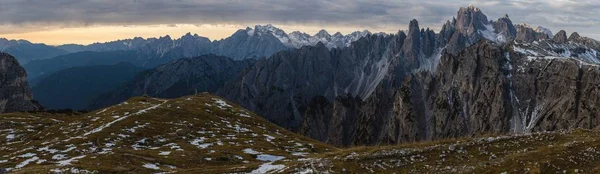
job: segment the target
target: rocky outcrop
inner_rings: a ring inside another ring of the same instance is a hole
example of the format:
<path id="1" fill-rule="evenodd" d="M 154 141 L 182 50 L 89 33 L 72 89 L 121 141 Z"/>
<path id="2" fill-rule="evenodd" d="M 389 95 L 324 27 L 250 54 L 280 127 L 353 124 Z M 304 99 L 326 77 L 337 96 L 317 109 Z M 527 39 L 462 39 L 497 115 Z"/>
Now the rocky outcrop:
<path id="1" fill-rule="evenodd" d="M 475 36 L 478 31 L 486 30 L 487 29 L 486 25 L 488 25 L 488 20 L 486 15 L 478 8 L 471 5 L 467 7 L 461 7 L 458 12 L 456 18 L 457 19 L 455 25 L 456 29 L 465 36 Z M 472 39 L 478 39 L 476 38 L 469 38 Z"/>
<path id="2" fill-rule="evenodd" d="M 446 55 L 442 58 L 438 71 L 432 75 L 426 74 L 416 74 L 407 79 L 404 84 L 399 90 L 396 98 L 394 111 L 396 115 L 389 124 L 393 128 L 381 142 L 400 142 L 420 140 L 426 140 L 475 135 L 487 133 L 522 133 L 538 131 L 568 130 L 578 128 L 598 127 L 598 120 L 592 112 L 597 111 L 598 99 L 594 96 L 583 96 L 583 92 L 594 94 L 599 92 L 600 80 L 588 78 L 600 74 L 599 66 L 583 63 L 578 59 L 567 58 L 545 59 L 547 58 L 533 59 L 522 54 L 513 52 L 508 48 L 498 46 L 485 42 L 481 42 L 467 49 L 458 56 Z"/>
<path id="3" fill-rule="evenodd" d="M 489 41 L 481 41 L 457 54 L 443 53 L 438 68 L 434 71 L 423 71 L 407 75 L 400 84 L 392 78 L 385 78 L 368 98 L 358 98 L 347 95 L 338 96 L 333 102 L 322 102 L 318 105 L 309 105 L 301 133 L 331 144 L 340 146 L 374 144 L 393 144 L 416 141 L 431 140 L 488 134 L 523 133 L 541 131 L 568 130 L 578 128 L 599 127 L 600 121 L 595 115 L 600 101 L 594 96 L 600 92 L 600 80 L 592 78 L 599 75 L 600 69 L 598 65 L 585 63 L 583 58 L 534 57 L 513 50 L 524 49 L 517 46 L 493 43 Z"/>
<path id="4" fill-rule="evenodd" d="M 510 19 L 508 15 L 503 16 L 505 17 L 500 18 L 495 22 L 493 23 L 494 29 L 495 27 L 496 32 L 503 36 L 507 36 L 508 37 L 507 40 L 509 40 L 514 39 L 517 35 L 517 30 Z"/>
<path id="5" fill-rule="evenodd" d="M 516 32 L 517 30 L 516 40 L 528 42 L 532 42 L 537 40 L 550 39 L 548 33 L 538 32 L 538 30 L 534 29 L 529 26 L 525 24 L 518 24 L 520 25 L 516 25 Z"/>
<path id="6" fill-rule="evenodd" d="M 535 100 L 548 101 L 560 100 L 562 104 L 582 101 L 583 96 L 578 94 L 584 83 L 573 87 L 566 83 L 540 83 L 539 79 L 546 78 L 552 81 L 564 81 L 558 69 L 543 69 L 548 66 L 545 58 L 570 57 L 581 62 L 582 67 L 598 60 L 594 51 L 586 46 L 540 39 L 548 36 L 547 32 L 538 32 L 526 26 L 514 26 L 507 16 L 491 22 L 475 6 L 460 9 L 458 19 L 446 22 L 439 35 L 427 29 L 419 29 L 417 20 L 412 20 L 407 31 L 388 36 L 372 35 L 360 39 L 346 48 L 328 50 L 324 44 L 278 53 L 268 59 L 260 60 L 254 67 L 217 93 L 262 115 L 281 126 L 337 146 L 385 144 L 468 136 L 482 134 L 552 130 L 558 127 L 568 129 L 578 126 L 563 126 L 575 123 L 567 120 L 566 116 L 559 117 L 552 115 L 544 117 L 553 121 L 536 121 L 538 113 L 530 102 Z M 582 72 L 580 77 L 570 71 L 578 71 L 576 67 L 567 66 L 572 58 L 563 58 L 550 64 L 569 69 L 566 76 L 580 78 L 593 76 Z M 596 99 L 586 98 L 589 103 L 556 108 L 571 110 L 584 105 L 589 108 L 587 112 L 594 112 Z M 549 94 L 527 96 L 541 89 Z M 527 74 L 540 69 L 548 73 Z M 546 106 L 548 113 L 559 112 Z M 596 80 L 591 80 L 589 86 L 597 85 Z M 517 46 L 512 44 L 523 43 Z"/>
<path id="7" fill-rule="evenodd" d="M 564 30 L 560 30 L 553 38 L 553 42 L 554 41 L 558 43 L 564 43 L 568 42 L 567 35 L 565 31 Z"/>
<path id="8" fill-rule="evenodd" d="M 273 35 L 264 33 L 266 34 L 259 35 L 258 29 L 258 25 L 255 30 L 249 29 L 243 30 L 239 30 L 230 37 L 219 41 L 216 41 L 211 49 L 211 52 L 220 55 L 233 58 L 235 60 L 241 60 L 251 58 L 257 59 L 258 58 L 271 56 L 273 54 L 280 51 L 289 49 L 277 38 Z"/>
<path id="9" fill-rule="evenodd" d="M 383 126 L 393 114 L 393 99 L 406 76 L 414 72 L 435 70 L 439 63 L 442 54 L 458 54 L 461 50 L 483 38 L 490 38 L 499 43 L 507 42 L 516 35 L 511 21 L 506 17 L 495 22 L 487 21 L 487 17 L 476 7 L 466 7 L 458 11 L 458 19 L 445 24 L 439 35 L 428 29 L 420 29 L 417 20 L 412 20 L 406 33 L 401 31 L 393 35 L 369 35 L 354 42 L 348 47 L 340 49 L 329 49 L 322 43 L 313 47 L 307 46 L 300 49 L 280 52 L 267 59 L 259 60 L 255 66 L 240 77 L 219 90 L 218 94 L 262 115 L 279 125 L 294 131 L 300 131 L 314 138 L 337 145 L 364 144 L 379 142 L 387 128 Z M 315 100 L 317 98 L 324 98 L 328 101 Z M 346 127 L 347 123 L 354 126 Z"/>
<path id="10" fill-rule="evenodd" d="M 596 50 L 600 50 L 600 42 L 594 39 L 586 37 L 580 36 L 577 32 L 573 32 L 569 37 L 568 41 L 580 44 L 585 46 Z"/>
<path id="11" fill-rule="evenodd" d="M 32 95 L 31 90 L 27 81 L 27 75 L 24 69 L 20 65 L 14 57 L 8 54 L 0 52 L 0 113 L 7 112 L 30 111 L 40 110 L 42 108 L 33 99 Z"/>

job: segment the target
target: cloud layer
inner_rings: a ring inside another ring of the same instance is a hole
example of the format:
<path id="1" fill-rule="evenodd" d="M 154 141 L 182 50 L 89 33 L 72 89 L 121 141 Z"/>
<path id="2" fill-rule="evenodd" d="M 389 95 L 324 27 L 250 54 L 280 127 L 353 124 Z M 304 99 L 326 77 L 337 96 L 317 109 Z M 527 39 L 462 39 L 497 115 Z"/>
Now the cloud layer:
<path id="1" fill-rule="evenodd" d="M 515 23 L 527 23 L 533 26 L 539 25 L 555 30 L 564 29 L 570 32 L 576 31 L 595 38 L 600 38 L 600 30 L 596 29 L 600 22 L 600 2 L 589 0 L 442 0 L 437 1 L 407 0 L 402 1 L 394 0 L 51 0 L 1 0 L 0 5 L 0 26 L 0 32 L 8 33 L 32 31 L 55 27 L 65 27 L 99 25 L 142 25 L 165 24 L 219 24 L 250 25 L 270 23 L 289 25 L 333 26 L 352 27 L 357 29 L 368 28 L 387 30 L 391 28 L 404 29 L 412 18 L 419 20 L 421 26 L 439 29 L 442 23 L 456 15 L 458 8 L 472 4 L 480 8 L 487 14 L 489 19 L 495 19 L 507 13 Z"/>

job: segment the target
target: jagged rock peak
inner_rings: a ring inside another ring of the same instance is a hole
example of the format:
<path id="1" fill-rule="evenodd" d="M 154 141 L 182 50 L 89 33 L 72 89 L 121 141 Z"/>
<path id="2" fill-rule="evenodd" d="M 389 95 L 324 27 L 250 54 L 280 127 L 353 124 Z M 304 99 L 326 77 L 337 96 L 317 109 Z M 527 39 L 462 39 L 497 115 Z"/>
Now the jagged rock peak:
<path id="1" fill-rule="evenodd" d="M 164 35 L 166 36 L 162 36 L 158 39 L 161 40 L 171 40 L 173 39 L 169 36 L 171 35 Z"/>
<path id="2" fill-rule="evenodd" d="M 419 32 L 420 28 L 419 27 L 418 21 L 415 19 L 414 19 L 410 21 L 409 26 L 409 31 L 408 29 L 409 35 L 413 32 Z"/>
<path id="3" fill-rule="evenodd" d="M 325 30 L 323 29 L 321 30 L 314 36 L 322 38 L 325 37 L 332 36 Z"/>
<path id="4" fill-rule="evenodd" d="M 561 30 L 554 36 L 553 40 L 556 42 L 561 43 L 566 43 L 568 41 L 566 31 L 562 30 Z"/>
<path id="5" fill-rule="evenodd" d="M 476 12 L 480 12 L 481 10 L 477 7 L 472 4 L 470 4 L 466 7 L 461 7 L 462 10 L 463 8 L 470 11 Z"/>
<path id="6" fill-rule="evenodd" d="M 547 38 L 552 38 L 553 36 L 553 34 L 551 30 L 543 27 L 542 26 L 538 26 L 535 30 L 537 32 L 546 34 L 549 37 Z"/>
<path id="7" fill-rule="evenodd" d="M 486 15 L 478 8 L 472 5 L 471 5 L 467 7 L 461 7 L 458 12 L 457 14 L 456 25 L 455 25 L 459 31 L 464 34 L 470 35 L 475 32 L 479 30 L 486 30 L 486 29 L 485 25 L 489 23 L 489 22 Z"/>
<path id="8" fill-rule="evenodd" d="M 339 32 L 337 32 L 332 36 L 337 37 L 343 37 L 343 34 Z"/>
<path id="9" fill-rule="evenodd" d="M 573 32 L 569 37 L 568 39 L 569 41 L 581 39 L 581 37 L 577 32 Z"/>

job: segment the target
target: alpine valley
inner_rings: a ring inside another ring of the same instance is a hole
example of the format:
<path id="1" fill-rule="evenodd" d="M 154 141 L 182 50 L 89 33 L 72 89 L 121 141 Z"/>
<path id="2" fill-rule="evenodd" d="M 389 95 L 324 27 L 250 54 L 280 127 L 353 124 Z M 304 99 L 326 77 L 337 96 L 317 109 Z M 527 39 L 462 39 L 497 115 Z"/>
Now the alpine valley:
<path id="1" fill-rule="evenodd" d="M 341 173 L 600 173 L 600 47 L 599 41 L 562 30 L 555 33 L 545 28 L 513 23 L 508 15 L 491 20 L 477 7 L 471 5 L 459 9 L 455 17 L 444 24 L 439 32 L 419 26 L 418 20 L 411 20 L 407 29 L 388 34 L 358 31 L 345 35 L 338 32 L 332 35 L 324 30 L 312 35 L 297 31 L 288 33 L 270 24 L 240 29 L 228 38 L 212 41 L 205 37 L 189 33 L 179 38 L 137 38 L 85 45 L 72 44 L 52 46 L 21 40 L 0 39 L 0 70 L 0 122 L 0 173 Z"/>

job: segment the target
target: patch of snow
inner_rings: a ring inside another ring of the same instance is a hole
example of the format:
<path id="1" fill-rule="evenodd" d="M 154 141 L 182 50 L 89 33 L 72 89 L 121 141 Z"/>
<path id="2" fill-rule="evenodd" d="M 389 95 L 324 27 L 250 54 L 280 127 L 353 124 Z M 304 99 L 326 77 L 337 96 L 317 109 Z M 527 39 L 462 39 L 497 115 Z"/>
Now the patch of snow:
<path id="1" fill-rule="evenodd" d="M 239 113 L 239 116 L 244 117 L 251 118 L 251 116 L 243 113 Z"/>
<path id="2" fill-rule="evenodd" d="M 13 168 L 18 169 L 19 169 L 24 167 L 30 163 L 33 162 L 37 161 L 40 158 L 36 156 L 33 157 L 28 159 L 18 164 Z"/>
<path id="3" fill-rule="evenodd" d="M 96 113 L 96 114 L 100 114 L 107 111 L 109 109 L 107 108 L 106 108 L 102 110 Z"/>
<path id="4" fill-rule="evenodd" d="M 165 156 L 170 154 L 172 152 L 170 151 L 162 151 L 157 155 Z"/>
<path id="5" fill-rule="evenodd" d="M 60 166 L 73 165 L 70 163 L 78 161 L 78 159 L 81 159 L 85 157 L 85 155 L 81 155 L 83 156 L 79 156 L 71 158 L 66 160 L 58 161 L 58 166 Z"/>
<path id="6" fill-rule="evenodd" d="M 57 155 L 53 155 L 52 158 L 54 160 L 60 160 L 68 158 L 63 154 L 55 154 Z"/>
<path id="7" fill-rule="evenodd" d="M 160 166 L 159 168 L 158 165 L 149 163 L 146 163 L 142 166 L 145 168 L 156 170 L 160 170 Z"/>
<path id="8" fill-rule="evenodd" d="M 266 163 L 259 166 L 260 167 L 250 172 L 250 174 L 263 174 L 271 172 L 275 172 L 281 170 L 285 168 L 285 165 L 280 165 L 282 164 L 277 165 L 273 165 L 273 163 L 271 162 L 267 163 Z"/>
<path id="9" fill-rule="evenodd" d="M 84 136 L 89 136 L 87 135 L 93 134 L 99 132 L 115 123 L 125 119 L 129 117 L 130 116 L 123 116 L 108 123 L 96 128 L 89 132 L 84 133 L 83 137 Z M 139 111 L 132 115 L 139 115 L 144 113 L 150 110 L 155 109 L 159 107 L 163 104 L 167 102 L 167 101 L 162 102 L 164 103 L 158 104 L 153 106 Z"/>
<path id="10" fill-rule="evenodd" d="M 276 138 L 270 135 L 264 134 L 262 135 L 265 136 L 266 140 L 266 141 L 270 142 Z"/>
<path id="11" fill-rule="evenodd" d="M 59 151 L 56 149 L 52 149 L 48 147 L 50 146 L 45 146 L 47 147 L 39 148 L 38 147 L 37 151 L 46 151 L 52 154 L 56 153 Z"/>
<path id="12" fill-rule="evenodd" d="M 71 151 L 77 148 L 75 146 L 71 144 L 71 145 L 66 146 L 68 147 L 68 148 L 60 152 L 65 153 Z"/>
<path id="13" fill-rule="evenodd" d="M 272 162 L 280 160 L 286 158 L 282 156 L 278 156 L 266 154 L 261 154 L 259 155 L 258 155 L 256 159 L 260 161 L 265 161 Z"/>
<path id="14" fill-rule="evenodd" d="M 201 138 L 197 138 L 191 141 L 190 140 L 190 144 L 191 144 L 199 148 L 204 149 L 212 145 L 212 143 L 203 143 L 206 138 L 204 137 L 199 137 Z M 204 144 L 199 144 L 202 143 Z"/>
<path id="15" fill-rule="evenodd" d="M 217 107 L 223 110 L 224 109 L 228 108 L 232 108 L 232 106 L 228 104 L 224 101 L 220 99 L 213 98 L 213 99 L 217 105 Z"/>
<path id="16" fill-rule="evenodd" d="M 15 134 L 8 134 L 7 136 L 6 134 L 6 139 L 7 141 L 11 141 L 15 138 Z"/>
<path id="17" fill-rule="evenodd" d="M 258 152 L 250 148 L 246 148 L 248 149 L 244 149 L 243 152 L 247 154 L 260 154 L 260 152 Z"/>
<path id="18" fill-rule="evenodd" d="M 482 35 L 481 36 L 493 42 L 498 43 L 505 43 L 507 42 L 507 38 L 502 34 L 500 33 L 496 33 L 494 27 L 491 25 L 493 24 L 486 24 L 485 27 L 487 29 L 483 30 L 479 30 L 478 33 Z"/>
<path id="19" fill-rule="evenodd" d="M 175 143 L 170 143 L 163 146 L 167 146 L 171 149 L 173 149 L 177 151 L 183 151 L 179 145 Z"/>
<path id="20" fill-rule="evenodd" d="M 304 152 L 292 152 L 294 153 L 290 153 L 294 156 L 299 156 L 304 157 L 308 155 L 310 153 Z"/>

